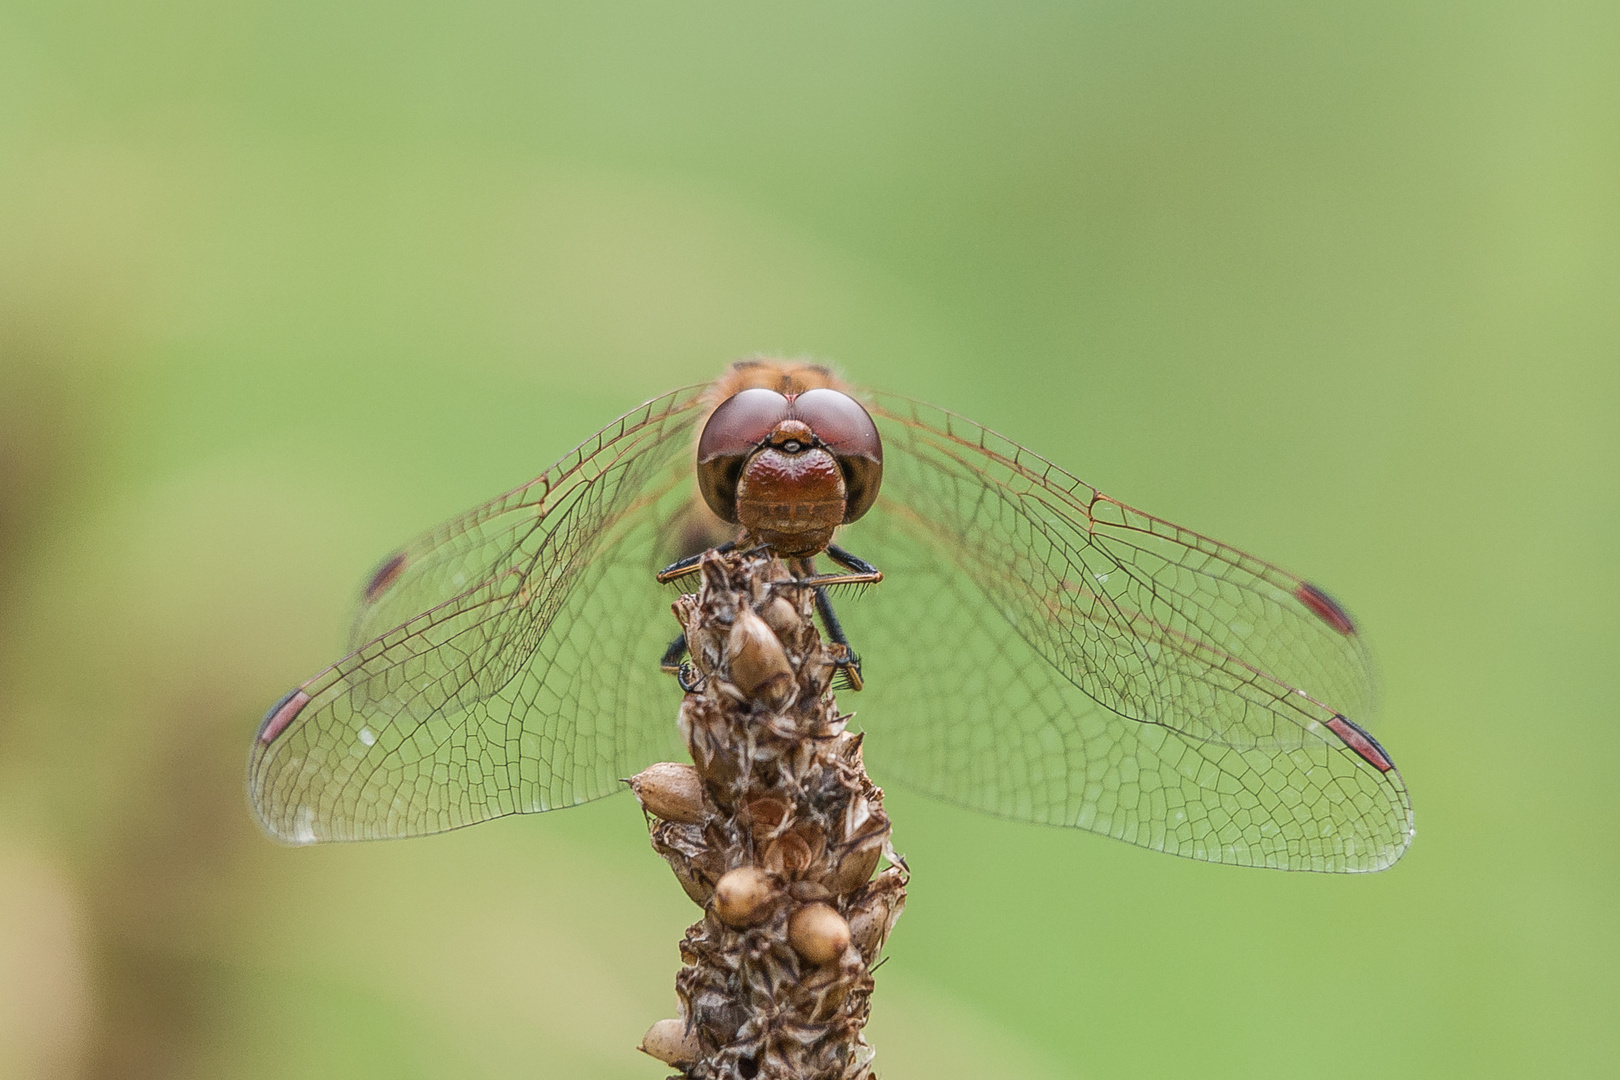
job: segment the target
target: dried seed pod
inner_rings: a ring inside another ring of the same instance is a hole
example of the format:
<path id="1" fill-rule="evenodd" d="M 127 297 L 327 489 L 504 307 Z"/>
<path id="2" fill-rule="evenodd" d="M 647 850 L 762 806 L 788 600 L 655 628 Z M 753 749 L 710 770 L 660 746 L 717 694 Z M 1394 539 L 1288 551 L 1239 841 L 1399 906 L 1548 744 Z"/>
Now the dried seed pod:
<path id="1" fill-rule="evenodd" d="M 756 843 L 763 843 L 782 823 L 788 814 L 789 806 L 786 800 L 776 796 L 766 795 L 750 799 L 747 805 L 750 818 L 752 823 L 751 830 Z"/>
<path id="2" fill-rule="evenodd" d="M 678 597 L 672 604 L 672 610 L 686 637 L 688 653 L 694 665 L 707 675 L 710 671 L 705 650 L 699 648 L 697 638 L 703 624 L 698 614 L 698 597 L 689 594 Z"/>
<path id="3" fill-rule="evenodd" d="M 807 880 L 800 880 L 788 884 L 786 890 L 793 899 L 802 902 L 806 902 L 822 900 L 831 900 L 834 895 L 826 886 L 820 883 Z"/>
<path id="4" fill-rule="evenodd" d="M 761 861 L 768 870 L 781 877 L 793 877 L 804 872 L 812 862 L 812 849 L 802 836 L 793 831 L 770 842 L 763 851 Z"/>
<path id="5" fill-rule="evenodd" d="M 660 1061 L 673 1066 L 687 1065 L 697 1062 L 701 1052 L 696 1035 L 687 1030 L 687 1025 L 683 1020 L 671 1018 L 657 1021 L 649 1028 L 638 1049 Z"/>
<path id="6" fill-rule="evenodd" d="M 808 822 L 804 822 L 796 825 L 789 831 L 789 835 L 796 836 L 806 844 L 809 854 L 809 861 L 813 863 L 821 859 L 825 852 L 827 846 L 825 836 L 821 829 Z"/>
<path id="7" fill-rule="evenodd" d="M 818 966 L 827 964 L 842 956 L 851 943 L 851 929 L 849 923 L 830 905 L 818 902 L 805 905 L 793 913 L 788 924 L 789 942 L 796 953 L 808 963 Z"/>
<path id="8" fill-rule="evenodd" d="M 667 762 L 653 765 L 631 778 L 628 782 L 644 810 L 663 820 L 687 824 L 701 824 L 709 815 L 709 809 L 705 801 L 702 781 L 695 766 Z"/>
<path id="9" fill-rule="evenodd" d="M 672 608 L 685 636 L 689 658 L 698 671 L 705 676 L 713 674 L 724 645 L 724 633 L 710 629 L 699 611 L 698 597 L 694 595 L 683 595 L 673 603 Z"/>
<path id="10" fill-rule="evenodd" d="M 793 671 L 780 641 L 762 618 L 745 609 L 738 611 L 730 632 L 728 643 L 730 658 L 731 680 L 745 696 L 761 700 L 777 708 L 791 698 L 794 687 Z"/>
<path id="11" fill-rule="evenodd" d="M 873 961 L 903 910 L 905 899 L 905 874 L 897 867 L 890 867 L 871 883 L 865 894 L 850 907 L 849 922 L 852 940 L 869 964 Z"/>
<path id="12" fill-rule="evenodd" d="M 874 958 L 886 939 L 891 925 L 889 905 L 885 896 L 879 894 L 869 898 L 851 910 L 849 920 L 852 941 L 869 962 Z"/>
<path id="13" fill-rule="evenodd" d="M 767 602 L 760 614 L 779 639 L 786 640 L 797 634 L 804 626 L 804 621 L 795 606 L 781 595 L 776 595 Z"/>
<path id="14" fill-rule="evenodd" d="M 653 849 L 665 859 L 685 892 L 700 907 L 706 906 L 714 891 L 716 881 L 724 872 L 723 855 L 708 843 L 700 827 L 665 821 L 657 823 L 650 832 Z"/>
<path id="15" fill-rule="evenodd" d="M 881 845 L 873 842 L 870 846 L 857 848 L 848 852 L 840 859 L 834 872 L 827 882 L 828 887 L 840 895 L 851 893 L 869 880 L 881 857 Z"/>
<path id="16" fill-rule="evenodd" d="M 726 716 L 708 697 L 701 695 L 686 695 L 681 704 L 678 716 L 678 728 L 699 771 L 707 783 L 709 796 L 718 803 L 721 809 L 729 811 L 732 805 L 728 793 L 739 779 L 739 769 L 742 763 L 733 749 L 731 740 L 726 730 Z"/>
<path id="17" fill-rule="evenodd" d="M 708 885 L 694 870 L 690 863 L 679 861 L 673 858 L 668 861 L 672 870 L 683 890 L 694 903 L 701 907 L 706 906 L 709 899 L 713 894 L 713 887 Z"/>
<path id="18" fill-rule="evenodd" d="M 847 803 L 841 821 L 842 840 L 838 864 L 828 885 L 840 894 L 851 892 L 866 882 L 875 870 L 889 831 L 888 819 L 879 805 L 862 794 L 854 794 Z"/>
<path id="19" fill-rule="evenodd" d="M 762 920 L 767 913 L 776 892 L 770 876 L 757 867 L 745 866 L 728 871 L 716 885 L 713 900 L 715 914 L 727 925 L 737 928 L 750 926 Z"/>
<path id="20" fill-rule="evenodd" d="M 876 809 L 864 795 L 858 793 L 851 796 L 845 806 L 841 826 L 842 837 L 847 843 L 865 835 L 874 816 Z"/>
<path id="21" fill-rule="evenodd" d="M 870 964 L 886 938 L 887 906 L 880 901 L 874 904 L 864 904 L 851 909 L 849 921 L 852 942 Z"/>

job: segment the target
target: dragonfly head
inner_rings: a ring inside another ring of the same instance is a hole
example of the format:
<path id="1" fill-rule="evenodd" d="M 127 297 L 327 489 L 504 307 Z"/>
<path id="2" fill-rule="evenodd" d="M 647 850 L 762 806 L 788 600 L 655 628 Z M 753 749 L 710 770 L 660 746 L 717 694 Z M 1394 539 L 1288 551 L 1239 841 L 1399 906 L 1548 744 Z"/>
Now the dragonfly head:
<path id="1" fill-rule="evenodd" d="M 882 474 L 881 439 L 867 411 L 850 396 L 825 386 L 787 395 L 756 386 L 734 394 L 713 411 L 699 440 L 697 458 L 699 487 L 708 506 L 725 521 L 744 526 L 755 539 L 790 557 L 813 554 L 826 548 L 836 526 L 856 520 L 868 510 L 877 496 Z"/>

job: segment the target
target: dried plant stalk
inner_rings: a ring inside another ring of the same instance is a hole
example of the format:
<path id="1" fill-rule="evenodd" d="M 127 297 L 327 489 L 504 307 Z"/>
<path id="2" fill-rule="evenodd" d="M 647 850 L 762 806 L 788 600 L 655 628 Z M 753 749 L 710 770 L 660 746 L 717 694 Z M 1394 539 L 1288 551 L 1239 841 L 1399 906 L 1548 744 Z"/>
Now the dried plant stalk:
<path id="1" fill-rule="evenodd" d="M 872 1050 L 861 1034 L 869 1013 L 873 965 L 905 901 L 906 870 L 892 848 L 882 796 L 863 771 L 860 735 L 848 732 L 830 689 L 844 646 L 823 644 L 812 618 L 814 598 L 776 557 L 761 553 L 708 554 L 702 560 L 700 593 L 683 596 L 673 605 L 689 646 L 692 668 L 678 723 L 695 765 L 656 764 L 630 782 L 651 820 L 652 847 L 669 863 L 683 889 L 706 913 L 685 934 L 676 986 L 682 1016 L 652 1025 L 641 1049 L 678 1068 L 684 1080 L 863 1080 L 871 1075 Z M 881 855 L 893 864 L 874 877 Z"/>

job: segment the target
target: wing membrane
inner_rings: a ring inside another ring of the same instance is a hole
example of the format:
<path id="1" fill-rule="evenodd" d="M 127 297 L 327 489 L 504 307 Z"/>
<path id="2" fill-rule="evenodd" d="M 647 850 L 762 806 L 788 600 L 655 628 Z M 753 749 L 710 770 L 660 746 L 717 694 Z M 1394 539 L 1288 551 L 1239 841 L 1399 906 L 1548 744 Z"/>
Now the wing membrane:
<path id="1" fill-rule="evenodd" d="M 668 394 L 619 419 L 532 482 L 439 527 L 382 564 L 367 586 L 352 629 L 352 653 L 299 688 L 305 699 L 272 712 L 250 757 L 249 785 L 255 808 L 268 831 L 289 842 L 395 837 L 437 832 L 511 813 L 547 810 L 611 794 L 619 778 L 680 751 L 673 718 L 680 692 L 655 663 L 675 628 L 665 616 L 669 598 L 652 576 L 665 552 L 667 524 L 691 496 L 691 468 L 686 456 L 707 389 L 699 385 Z"/>
<path id="2" fill-rule="evenodd" d="M 867 754 L 879 772 L 964 805 L 1015 818 L 1084 828 L 1171 853 L 1217 862 L 1332 871 L 1377 870 L 1396 860 L 1411 840 L 1411 806 L 1399 771 L 1378 769 L 1327 726 L 1341 714 L 1365 725 L 1373 699 L 1366 647 L 1299 596 L 1305 583 L 1270 564 L 1112 500 L 1016 444 L 960 417 L 901 398 L 876 395 L 870 402 L 884 439 L 886 479 L 878 505 L 841 541 L 886 571 L 879 591 L 842 613 L 856 643 L 867 647 L 867 687 L 860 705 L 872 731 Z"/>

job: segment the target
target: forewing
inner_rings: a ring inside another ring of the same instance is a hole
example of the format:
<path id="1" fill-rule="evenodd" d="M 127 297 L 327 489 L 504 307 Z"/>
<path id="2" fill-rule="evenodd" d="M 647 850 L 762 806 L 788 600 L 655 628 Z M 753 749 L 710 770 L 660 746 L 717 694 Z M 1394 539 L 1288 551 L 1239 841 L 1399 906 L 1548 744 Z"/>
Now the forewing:
<path id="1" fill-rule="evenodd" d="M 534 481 L 443 525 L 383 563 L 368 581 L 353 628 L 353 653 L 299 687 L 267 716 L 249 760 L 249 790 L 260 820 L 274 836 L 295 843 L 405 836 L 439 832 L 510 813 L 548 810 L 610 794 L 640 767 L 681 752 L 674 722 L 680 691 L 658 668 L 658 657 L 679 629 L 669 614 L 669 595 L 653 580 L 668 542 L 668 524 L 691 496 L 691 430 L 702 413 L 704 387 L 690 387 L 650 402 L 610 425 Z"/>
<path id="2" fill-rule="evenodd" d="M 839 541 L 886 572 L 882 585 L 841 612 L 857 648 L 865 647 L 866 686 L 859 702 L 874 770 L 964 805 L 1019 819 L 1085 828 L 1155 849 L 1215 862 L 1330 871 L 1378 870 L 1394 862 L 1411 842 L 1411 808 L 1401 775 L 1364 730 L 1373 699 L 1367 651 L 1349 618 L 1321 591 L 1267 563 L 1109 499 L 1037 456 L 963 418 L 901 398 L 876 396 L 869 402 L 884 440 L 885 480 L 876 508 Z"/>

